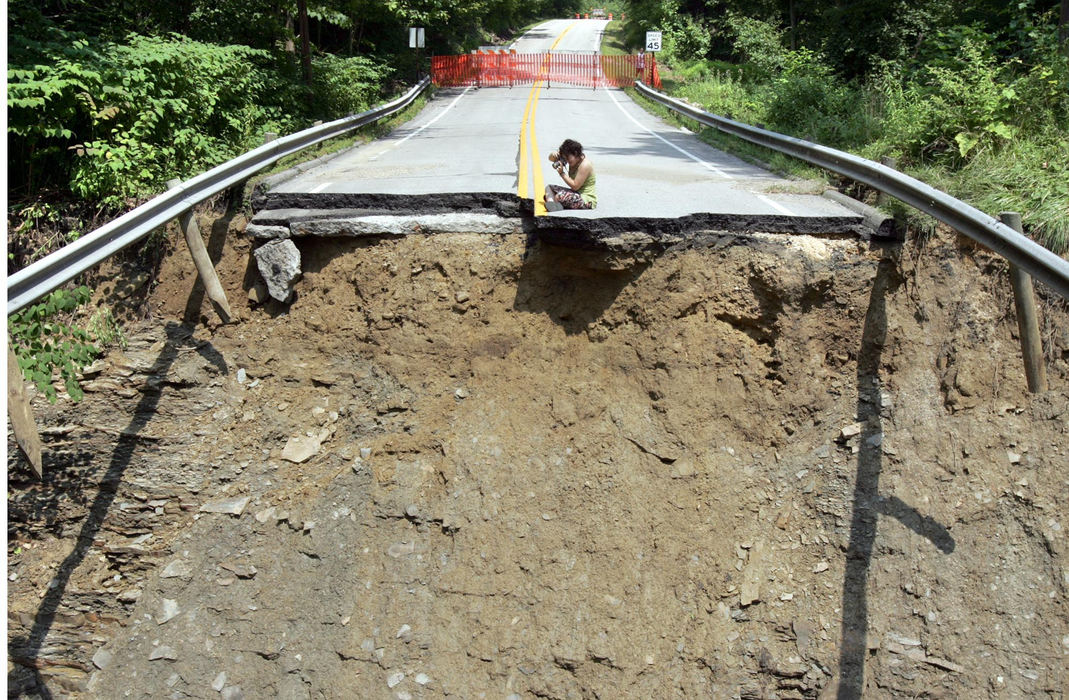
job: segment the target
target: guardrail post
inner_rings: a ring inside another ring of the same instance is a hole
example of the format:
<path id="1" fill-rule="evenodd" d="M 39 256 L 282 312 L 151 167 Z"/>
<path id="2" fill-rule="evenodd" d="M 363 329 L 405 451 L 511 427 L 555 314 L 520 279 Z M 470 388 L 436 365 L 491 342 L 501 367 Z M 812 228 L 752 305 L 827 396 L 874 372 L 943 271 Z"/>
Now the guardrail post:
<path id="1" fill-rule="evenodd" d="M 1034 285 L 1030 275 L 1013 264 L 1009 263 L 1011 282 L 1014 293 L 1016 312 L 1029 391 L 1034 393 L 1047 391 L 1047 384 L 1041 339 L 1039 331 L 1034 292 Z M 1001 221 L 1019 233 L 1023 233 L 1021 214 L 1014 212 L 1002 212 L 999 217 Z"/>
<path id="2" fill-rule="evenodd" d="M 216 311 L 225 323 L 231 322 L 232 314 L 226 296 L 202 239 L 192 207 L 178 217 L 178 220 L 202 283 Z M 168 180 L 168 188 L 173 189 L 182 185 L 181 180 L 177 179 Z"/>
<path id="3" fill-rule="evenodd" d="M 893 157 L 883 156 L 880 160 L 881 164 L 892 169 L 897 169 L 897 160 Z M 877 190 L 877 195 L 876 204 L 879 208 L 885 206 L 889 198 L 889 195 L 882 191 Z"/>
<path id="4" fill-rule="evenodd" d="M 11 346 L 9 337 L 8 360 L 8 414 L 17 444 L 30 463 L 39 480 L 43 478 L 42 449 L 40 437 L 33 416 L 32 409 L 22 374 Z"/>

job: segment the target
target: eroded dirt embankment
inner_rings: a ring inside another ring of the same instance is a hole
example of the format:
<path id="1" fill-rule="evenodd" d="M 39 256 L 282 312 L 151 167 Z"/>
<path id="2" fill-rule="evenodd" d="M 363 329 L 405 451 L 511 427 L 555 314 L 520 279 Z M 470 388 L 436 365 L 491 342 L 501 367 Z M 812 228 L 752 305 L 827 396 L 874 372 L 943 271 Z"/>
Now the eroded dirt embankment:
<path id="1" fill-rule="evenodd" d="M 28 694 L 37 674 L 56 692 L 102 697 L 248 697 L 780 697 L 966 697 L 1062 697 L 1069 642 L 1067 383 L 1065 316 L 1050 309 L 1051 391 L 1036 398 L 1025 393 L 1005 275 L 994 259 L 939 241 L 898 251 L 846 240 L 774 236 L 708 236 L 641 263 L 540 245 L 519 236 L 444 236 L 301 245 L 305 272 L 292 307 L 247 308 L 237 324 L 189 332 L 174 319 L 201 311 L 182 250 L 166 263 L 152 302 L 157 317 L 137 331 L 126 354 L 112 353 L 83 404 L 39 409 L 51 455 L 44 487 L 14 478 L 9 506 L 14 581 L 9 582 L 11 683 Z M 233 239 L 220 262 L 234 307 L 248 285 L 247 244 Z M 319 447 L 305 462 L 282 459 L 292 437 Z"/>

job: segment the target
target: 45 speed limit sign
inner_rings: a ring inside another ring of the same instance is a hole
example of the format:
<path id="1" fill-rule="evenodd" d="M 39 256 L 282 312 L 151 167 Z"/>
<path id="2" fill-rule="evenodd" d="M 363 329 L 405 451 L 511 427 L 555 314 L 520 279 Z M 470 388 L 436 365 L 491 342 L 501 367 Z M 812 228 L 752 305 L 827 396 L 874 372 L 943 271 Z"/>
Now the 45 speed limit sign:
<path id="1" fill-rule="evenodd" d="M 662 47 L 662 32 L 658 31 L 646 31 L 645 50 L 648 51 L 660 51 Z"/>

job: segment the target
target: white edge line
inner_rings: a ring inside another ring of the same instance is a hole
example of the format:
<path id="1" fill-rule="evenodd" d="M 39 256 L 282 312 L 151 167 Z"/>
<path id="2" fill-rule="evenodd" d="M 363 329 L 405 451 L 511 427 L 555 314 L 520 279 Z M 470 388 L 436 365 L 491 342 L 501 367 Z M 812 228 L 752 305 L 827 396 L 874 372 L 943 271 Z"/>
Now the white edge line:
<path id="1" fill-rule="evenodd" d="M 419 134 L 425 129 L 437 122 L 441 118 L 464 96 L 473 88 L 469 86 L 459 95 L 444 109 L 440 113 L 427 123 L 409 135 L 393 144 L 379 155 L 383 154 L 387 151 L 397 147 Z"/>
<path id="2" fill-rule="evenodd" d="M 672 148 L 678 151 L 701 165 L 711 171 L 726 179 L 732 179 L 728 175 L 719 169 L 695 155 L 677 146 L 639 122 L 629 113 L 623 107 L 616 99 L 609 87 L 604 87 L 610 98 L 627 118 L 631 120 L 635 125 L 659 139 Z"/>
<path id="3" fill-rule="evenodd" d="M 757 194 L 756 197 L 774 209 L 788 216 L 795 216 L 795 214 L 783 206 L 782 206 L 770 198 L 763 195 Z"/>
<path id="4" fill-rule="evenodd" d="M 320 185 L 310 190 L 310 193 L 317 193 L 321 192 L 331 185 L 333 183 L 325 182 Z"/>

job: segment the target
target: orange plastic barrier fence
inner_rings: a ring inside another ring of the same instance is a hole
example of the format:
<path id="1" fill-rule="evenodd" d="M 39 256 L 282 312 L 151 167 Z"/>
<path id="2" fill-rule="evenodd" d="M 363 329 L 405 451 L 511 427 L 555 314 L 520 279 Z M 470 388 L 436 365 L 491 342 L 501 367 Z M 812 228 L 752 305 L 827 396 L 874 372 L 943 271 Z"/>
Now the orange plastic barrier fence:
<path id="1" fill-rule="evenodd" d="M 629 86 L 637 79 L 657 89 L 662 88 L 654 54 L 605 56 L 596 54 L 543 53 L 539 54 L 479 54 L 448 56 L 434 56 L 431 60 L 431 74 L 433 82 L 440 87 L 469 86 L 482 87 L 528 85 L 542 80 L 552 87 L 553 83 L 586 86 L 595 88 L 603 86 L 620 87 Z"/>

